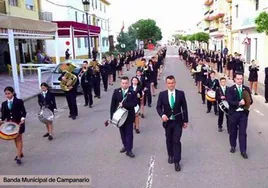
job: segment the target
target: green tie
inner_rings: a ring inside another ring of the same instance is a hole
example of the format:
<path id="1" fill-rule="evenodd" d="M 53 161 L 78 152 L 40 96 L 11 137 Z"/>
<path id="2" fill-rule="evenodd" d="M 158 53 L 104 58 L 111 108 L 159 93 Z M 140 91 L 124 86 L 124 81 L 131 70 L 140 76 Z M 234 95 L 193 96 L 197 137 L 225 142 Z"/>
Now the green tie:
<path id="1" fill-rule="evenodd" d="M 239 96 L 241 100 L 242 98 L 242 88 L 243 87 L 239 86 L 238 90 L 239 92 Z"/>
<path id="2" fill-rule="evenodd" d="M 125 94 L 125 90 L 123 88 L 122 91 L 122 95 L 124 99 Z"/>
<path id="3" fill-rule="evenodd" d="M 9 100 L 8 105 L 9 110 L 11 110 L 12 106 L 12 101 L 10 101 Z"/>
<path id="4" fill-rule="evenodd" d="M 171 93 L 170 102 L 172 110 L 174 108 L 175 100 L 173 93 Z"/>

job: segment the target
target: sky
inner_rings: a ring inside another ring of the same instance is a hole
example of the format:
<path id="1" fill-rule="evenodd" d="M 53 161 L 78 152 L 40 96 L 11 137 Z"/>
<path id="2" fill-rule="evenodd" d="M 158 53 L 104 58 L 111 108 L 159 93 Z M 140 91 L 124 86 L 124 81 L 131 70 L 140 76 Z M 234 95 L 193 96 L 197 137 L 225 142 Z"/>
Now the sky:
<path id="1" fill-rule="evenodd" d="M 154 19 L 159 27 L 161 28 L 163 35 L 163 40 L 167 40 L 171 36 L 174 31 L 182 29 L 185 30 L 192 28 L 201 20 L 202 16 L 202 5 L 204 0 L 108 0 L 111 4 L 109 8 L 110 21 L 110 25 L 111 29 L 114 33 L 119 32 L 124 22 L 125 27 L 125 31 L 127 31 L 128 26 L 140 19 Z"/>

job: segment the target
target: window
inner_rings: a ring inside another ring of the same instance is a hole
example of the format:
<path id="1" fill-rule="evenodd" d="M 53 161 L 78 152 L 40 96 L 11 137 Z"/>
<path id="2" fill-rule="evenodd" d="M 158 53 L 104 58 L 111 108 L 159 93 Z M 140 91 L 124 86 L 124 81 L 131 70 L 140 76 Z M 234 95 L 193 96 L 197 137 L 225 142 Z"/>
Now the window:
<path id="1" fill-rule="evenodd" d="M 85 14 L 83 14 L 82 19 L 82 23 L 86 23 L 85 18 Z"/>
<path id="2" fill-rule="evenodd" d="M 106 14 L 106 6 L 104 4 L 104 11 Z"/>
<path id="3" fill-rule="evenodd" d="M 91 25 L 91 18 L 90 14 L 88 18 L 89 20 L 89 25 Z"/>
<path id="4" fill-rule="evenodd" d="M 255 9 L 256 11 L 259 10 L 259 0 L 255 0 Z"/>
<path id="5" fill-rule="evenodd" d="M 94 40 L 95 39 L 91 38 L 91 47 L 95 46 L 94 45 Z"/>
<path id="6" fill-rule="evenodd" d="M 105 30 L 107 30 L 107 23 L 108 22 L 104 21 L 105 25 Z"/>
<path id="7" fill-rule="evenodd" d="M 98 1 L 96 0 L 95 1 L 95 7 L 97 10 L 98 7 L 98 3 L 97 5 Z"/>
<path id="8" fill-rule="evenodd" d="M 101 20 L 101 29 L 103 29 L 103 20 Z"/>
<path id="9" fill-rule="evenodd" d="M 27 9 L 30 10 L 34 10 L 34 1 L 32 0 L 26 0 L 25 3 Z"/>
<path id="10" fill-rule="evenodd" d="M 18 0 L 9 0 L 9 5 L 14 6 L 18 6 Z"/>
<path id="11" fill-rule="evenodd" d="M 108 43 L 108 39 L 106 39 L 106 46 L 110 45 Z"/>
<path id="12" fill-rule="evenodd" d="M 100 1 L 100 11 L 102 11 L 102 3 Z"/>
<path id="13" fill-rule="evenodd" d="M 85 48 L 89 47 L 88 46 L 88 37 L 84 37 Z"/>
<path id="14" fill-rule="evenodd" d="M 75 11 L 75 20 L 77 23 L 78 19 L 78 13 L 79 12 Z"/>
<path id="15" fill-rule="evenodd" d="M 259 39 L 255 38 L 255 60 L 259 59 L 258 58 L 258 40 Z"/>
<path id="16" fill-rule="evenodd" d="M 91 2 L 92 5 L 93 10 L 94 8 L 94 0 L 92 0 L 92 4 Z"/>
<path id="17" fill-rule="evenodd" d="M 239 15 L 238 8 L 239 8 L 237 4 L 235 7 L 236 11 L 235 9 L 236 13 L 236 18 L 238 18 L 238 13 Z"/>
<path id="18" fill-rule="evenodd" d="M 77 47 L 80 48 L 81 48 L 81 38 L 77 38 Z"/>

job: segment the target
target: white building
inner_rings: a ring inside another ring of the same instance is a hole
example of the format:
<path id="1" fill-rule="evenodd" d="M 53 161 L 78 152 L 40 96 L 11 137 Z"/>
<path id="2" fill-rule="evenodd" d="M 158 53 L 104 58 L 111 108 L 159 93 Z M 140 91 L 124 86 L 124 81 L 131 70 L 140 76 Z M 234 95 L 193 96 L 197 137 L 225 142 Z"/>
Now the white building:
<path id="1" fill-rule="evenodd" d="M 87 31 L 83 31 L 78 27 L 87 27 L 86 25 L 87 21 L 85 11 L 84 13 L 82 1 L 68 0 L 52 0 L 54 1 L 40 0 L 41 19 L 44 20 L 58 22 L 59 43 L 59 55 L 62 62 L 65 57 L 65 52 L 67 48 L 70 49 L 71 58 L 88 58 L 88 46 Z M 97 48 L 99 52 L 105 52 L 109 51 L 109 43 L 108 39 L 109 35 L 109 25 L 108 6 L 111 4 L 105 0 L 90 0 L 89 20 L 90 40 L 90 51 L 92 52 L 93 48 Z M 47 55 L 55 59 L 55 51 L 53 41 L 46 41 L 44 45 L 45 45 L 45 50 Z M 91 27 L 92 28 L 97 31 L 91 31 Z"/>
<path id="2" fill-rule="evenodd" d="M 233 0 L 232 5 L 233 34 L 232 38 L 233 52 L 237 52 L 242 54 L 246 61 L 249 62 L 254 59 L 258 61 L 261 69 L 268 66 L 268 55 L 267 51 L 268 47 L 268 37 L 263 33 L 258 33 L 256 30 L 255 19 L 261 11 L 267 10 L 268 6 L 268 0 Z"/>

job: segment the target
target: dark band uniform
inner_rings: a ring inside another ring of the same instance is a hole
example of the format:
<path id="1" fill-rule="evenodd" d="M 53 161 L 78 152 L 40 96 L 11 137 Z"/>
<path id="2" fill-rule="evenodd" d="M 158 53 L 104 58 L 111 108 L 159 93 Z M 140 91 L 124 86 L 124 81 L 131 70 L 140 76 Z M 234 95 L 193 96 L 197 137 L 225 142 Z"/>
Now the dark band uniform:
<path id="1" fill-rule="evenodd" d="M 209 89 L 211 89 L 216 92 L 216 90 L 219 86 L 219 82 L 218 79 L 215 78 L 213 81 L 211 78 L 208 78 L 205 84 Z M 207 112 L 209 113 L 211 110 L 212 104 L 214 107 L 214 111 L 216 115 L 218 112 L 218 110 L 217 101 L 213 102 L 207 101 Z"/>
<path id="2" fill-rule="evenodd" d="M 124 124 L 119 128 L 122 142 L 127 152 L 131 152 L 131 151 L 133 147 L 133 124 L 135 120 L 135 112 L 134 108 L 137 104 L 138 103 L 137 98 L 135 92 L 133 92 L 129 87 L 125 93 L 124 97 L 126 97 L 122 104 L 122 107 L 128 110 L 128 116 Z M 119 105 L 119 104 L 123 99 L 123 93 L 122 88 L 120 88 L 114 90 L 111 103 L 110 112 L 110 119 L 112 119 L 113 115 L 116 111 Z"/>
<path id="3" fill-rule="evenodd" d="M 226 93 L 227 95 L 228 89 L 230 87 L 226 86 L 225 87 L 224 89 L 221 85 L 220 88 L 219 86 L 216 90 L 216 98 L 218 102 L 219 105 L 223 100 L 223 99 L 220 98 L 223 96 L 225 97 L 224 101 L 225 99 L 226 101 Z M 224 112 L 219 108 L 218 126 L 219 129 L 222 129 L 222 127 L 224 116 Z M 230 127 L 229 129 L 228 120 L 228 116 L 226 113 L 226 119 L 228 134 L 230 129 Z"/>
<path id="4" fill-rule="evenodd" d="M 43 93 L 38 94 L 38 103 L 40 107 L 46 106 L 44 107 L 46 107 L 54 113 L 54 109 L 58 108 L 56 106 L 56 102 L 54 94 L 52 93 L 48 90 L 46 93 L 42 92 Z"/>
<path id="5" fill-rule="evenodd" d="M 161 118 L 164 114 L 165 115 L 170 119 L 166 122 L 163 122 L 163 127 L 165 128 L 166 142 L 167 150 L 169 157 L 173 157 L 175 163 L 179 163 L 181 159 L 181 143 L 180 139 L 182 134 L 182 127 L 184 123 L 188 123 L 188 113 L 187 104 L 184 92 L 179 90 L 177 90 L 173 91 L 173 95 L 175 92 L 175 102 L 173 108 L 171 106 L 169 96 L 169 91 L 168 90 L 160 92 L 158 99 L 157 104 L 156 110 Z M 174 120 L 170 120 L 172 115 L 177 115 L 172 119 Z"/>
<path id="6" fill-rule="evenodd" d="M 92 68 L 89 68 L 82 74 L 81 79 L 81 85 L 83 89 L 84 97 L 85 101 L 85 105 L 87 105 L 92 106 L 93 104 L 92 90 L 93 84 L 93 72 Z"/>
<path id="7" fill-rule="evenodd" d="M 229 139 L 231 147 L 235 148 L 236 147 L 236 143 L 238 132 L 239 129 L 239 138 L 240 152 L 242 153 L 246 152 L 247 144 L 247 135 L 246 131 L 248 122 L 248 117 L 249 111 L 244 109 L 243 106 L 239 106 L 239 102 L 244 98 L 239 94 L 239 90 L 237 85 L 234 85 L 228 89 L 227 96 L 227 101 L 229 105 L 229 113 L 228 111 L 229 118 L 230 134 Z M 252 100 L 250 89 L 243 85 L 241 86 L 243 91 L 245 90 L 249 92 L 250 96 L 251 104 L 253 103 L 253 98 Z"/>
<path id="8" fill-rule="evenodd" d="M 0 120 L 5 121 L 10 121 L 14 122 L 18 124 L 22 121 L 20 120 L 24 120 L 26 117 L 27 112 L 26 112 L 23 100 L 19 99 L 14 96 L 14 98 L 9 102 L 11 102 L 10 106 L 8 100 L 3 102 L 1 108 L 1 118 Z M 20 125 L 19 134 L 23 134 L 25 131 L 25 125 L 24 123 Z"/>

